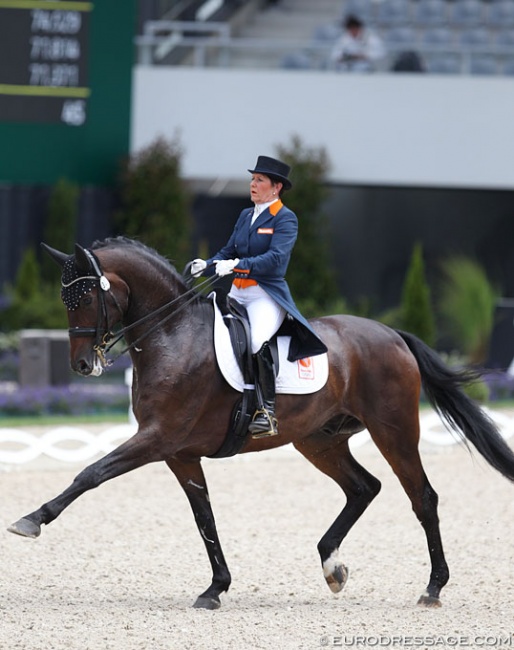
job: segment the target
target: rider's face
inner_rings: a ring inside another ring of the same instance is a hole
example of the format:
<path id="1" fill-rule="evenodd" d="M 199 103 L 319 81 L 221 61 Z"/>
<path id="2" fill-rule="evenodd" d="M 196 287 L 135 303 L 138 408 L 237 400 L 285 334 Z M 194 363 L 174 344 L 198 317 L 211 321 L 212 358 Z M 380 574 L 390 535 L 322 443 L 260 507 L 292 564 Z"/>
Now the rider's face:
<path id="1" fill-rule="evenodd" d="M 273 183 L 269 177 L 263 174 L 255 173 L 252 177 L 250 185 L 251 200 L 256 204 L 266 203 L 272 201 L 278 197 L 281 187 L 281 183 Z"/>

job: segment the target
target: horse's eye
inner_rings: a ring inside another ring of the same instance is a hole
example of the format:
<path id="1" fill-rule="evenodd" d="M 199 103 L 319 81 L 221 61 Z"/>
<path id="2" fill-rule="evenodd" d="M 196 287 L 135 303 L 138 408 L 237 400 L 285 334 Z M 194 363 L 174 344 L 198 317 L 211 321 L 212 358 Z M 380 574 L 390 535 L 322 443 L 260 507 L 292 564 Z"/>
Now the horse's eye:
<path id="1" fill-rule="evenodd" d="M 83 305 L 91 305 L 93 301 L 91 296 L 89 295 L 87 295 L 83 297 L 81 301 Z"/>

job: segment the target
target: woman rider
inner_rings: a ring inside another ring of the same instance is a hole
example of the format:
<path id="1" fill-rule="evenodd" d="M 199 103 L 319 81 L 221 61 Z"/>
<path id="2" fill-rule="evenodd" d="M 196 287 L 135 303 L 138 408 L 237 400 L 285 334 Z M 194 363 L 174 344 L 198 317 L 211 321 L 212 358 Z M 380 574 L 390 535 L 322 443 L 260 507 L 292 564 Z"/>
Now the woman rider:
<path id="1" fill-rule="evenodd" d="M 282 193 L 292 187 L 289 177 L 290 167 L 282 161 L 266 156 L 259 156 L 255 168 L 248 170 L 251 174 L 250 193 L 254 208 L 246 208 L 240 214 L 233 231 L 226 245 L 208 260 L 196 259 L 191 263 L 191 274 L 195 276 L 212 273 L 221 277 L 234 273 L 234 278 L 229 294 L 247 309 L 251 330 L 251 347 L 254 360 L 259 405 L 248 429 L 254 438 L 278 435 L 277 421 L 275 415 L 275 372 L 269 341 L 286 320 L 291 340 L 288 357 L 290 361 L 325 353 L 327 348 L 298 310 L 291 295 L 285 276 L 298 231 L 298 221 L 296 215 L 281 202 Z"/>

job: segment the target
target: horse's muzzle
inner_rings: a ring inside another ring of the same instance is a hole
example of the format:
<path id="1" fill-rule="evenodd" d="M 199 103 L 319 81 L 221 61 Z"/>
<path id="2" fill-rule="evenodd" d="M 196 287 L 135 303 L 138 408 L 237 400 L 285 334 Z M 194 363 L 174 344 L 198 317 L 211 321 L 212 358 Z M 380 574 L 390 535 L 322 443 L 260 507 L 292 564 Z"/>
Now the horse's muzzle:
<path id="1" fill-rule="evenodd" d="M 103 372 L 103 366 L 98 357 L 94 356 L 91 362 L 84 358 L 80 358 L 72 362 L 71 366 L 74 371 L 83 376 L 100 376 Z"/>

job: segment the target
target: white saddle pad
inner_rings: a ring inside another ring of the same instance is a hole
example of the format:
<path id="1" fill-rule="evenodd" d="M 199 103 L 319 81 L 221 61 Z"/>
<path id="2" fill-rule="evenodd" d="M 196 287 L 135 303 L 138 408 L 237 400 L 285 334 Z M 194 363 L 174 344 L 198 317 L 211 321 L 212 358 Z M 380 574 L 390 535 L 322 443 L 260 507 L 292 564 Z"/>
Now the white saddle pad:
<path id="1" fill-rule="evenodd" d="M 276 382 L 276 392 L 287 394 L 308 394 L 318 391 L 326 384 L 328 377 L 328 357 L 326 353 L 292 362 L 287 360 L 290 341 L 290 337 L 281 335 L 278 339 L 279 363 L 279 372 Z M 215 292 L 208 295 L 213 301 L 215 314 L 214 337 L 214 343 L 218 365 L 225 379 L 231 387 L 238 391 L 243 392 L 245 385 L 243 376 L 235 357 L 233 350 L 229 332 L 215 299 Z"/>

